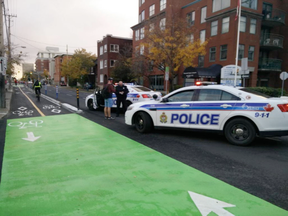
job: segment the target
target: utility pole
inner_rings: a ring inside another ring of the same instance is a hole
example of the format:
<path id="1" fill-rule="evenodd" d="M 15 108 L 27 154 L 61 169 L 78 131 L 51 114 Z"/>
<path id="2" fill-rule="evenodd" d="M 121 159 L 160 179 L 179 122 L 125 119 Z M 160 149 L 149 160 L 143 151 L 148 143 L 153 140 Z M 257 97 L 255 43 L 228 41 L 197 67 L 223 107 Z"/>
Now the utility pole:
<path id="1" fill-rule="evenodd" d="M 10 69 L 9 80 L 9 90 L 11 90 L 12 84 L 12 79 L 11 81 L 12 75 L 12 64 L 11 60 L 12 61 L 11 44 L 11 18 L 16 17 L 18 16 L 15 15 L 7 15 L 8 19 L 8 39 L 7 37 L 8 41 L 8 55 L 7 64 Z"/>
<path id="2" fill-rule="evenodd" d="M 0 57 L 4 57 L 5 50 L 4 47 L 4 42 L 3 29 L 4 25 L 3 18 L 3 0 L 1 0 L 0 11 Z M 3 75 L 0 71 L 0 108 L 6 108 L 6 99 L 5 94 L 6 96 L 5 85 L 5 75 Z M 2 67 L 3 69 L 3 65 L 1 65 Z"/>

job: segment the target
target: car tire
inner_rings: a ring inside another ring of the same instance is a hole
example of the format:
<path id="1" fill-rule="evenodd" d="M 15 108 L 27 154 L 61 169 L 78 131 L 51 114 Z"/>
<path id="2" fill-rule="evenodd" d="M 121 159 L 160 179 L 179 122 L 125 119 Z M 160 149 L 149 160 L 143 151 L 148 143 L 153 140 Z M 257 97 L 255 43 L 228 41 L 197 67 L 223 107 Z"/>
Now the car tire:
<path id="1" fill-rule="evenodd" d="M 93 101 L 91 98 L 89 101 L 88 99 L 87 105 L 89 109 L 89 110 L 94 111 L 95 110 L 93 106 Z"/>
<path id="2" fill-rule="evenodd" d="M 247 146 L 251 144 L 255 138 L 256 136 L 256 131 L 255 127 L 249 120 L 242 118 L 237 118 L 230 120 L 226 125 L 224 131 L 224 132 L 226 138 L 231 144 L 241 146 Z"/>
<path id="3" fill-rule="evenodd" d="M 134 121 L 135 125 L 137 131 L 141 133 L 145 133 L 149 132 L 153 129 L 153 125 L 152 121 L 150 117 L 147 113 L 141 112 L 140 112 L 136 114 L 135 117 Z"/>

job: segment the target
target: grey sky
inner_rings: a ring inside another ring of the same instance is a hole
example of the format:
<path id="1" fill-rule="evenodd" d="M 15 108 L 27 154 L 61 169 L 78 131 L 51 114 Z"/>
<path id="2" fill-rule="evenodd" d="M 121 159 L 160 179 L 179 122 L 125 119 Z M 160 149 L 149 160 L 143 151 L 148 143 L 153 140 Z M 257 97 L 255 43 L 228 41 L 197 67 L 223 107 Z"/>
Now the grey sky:
<path id="1" fill-rule="evenodd" d="M 32 0 L 5 0 L 5 5 L 9 7 L 9 14 L 17 15 L 17 18 L 13 18 L 11 33 L 12 43 L 21 46 L 26 46 L 26 49 L 19 48 L 18 51 L 22 50 L 28 56 L 24 59 L 26 63 L 34 63 L 38 51 L 44 51 L 46 46 L 58 46 L 61 52 L 66 52 L 66 45 L 68 45 L 69 53 L 73 53 L 76 48 L 86 48 L 87 50 L 96 54 L 97 44 L 97 40 L 101 40 L 106 34 L 111 34 L 115 36 L 126 37 L 132 37 L 132 31 L 130 27 L 138 23 L 138 0 L 126 0 L 122 1 L 118 0 Z"/>

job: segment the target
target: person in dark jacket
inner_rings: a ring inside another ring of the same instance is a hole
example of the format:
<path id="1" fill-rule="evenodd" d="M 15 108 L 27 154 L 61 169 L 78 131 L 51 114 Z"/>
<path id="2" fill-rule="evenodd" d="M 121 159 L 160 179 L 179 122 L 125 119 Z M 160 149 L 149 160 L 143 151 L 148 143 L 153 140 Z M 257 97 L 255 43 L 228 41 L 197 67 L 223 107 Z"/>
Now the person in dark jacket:
<path id="1" fill-rule="evenodd" d="M 116 117 L 119 117 L 120 111 L 120 104 L 122 103 L 123 112 L 125 113 L 126 111 L 126 101 L 127 95 L 129 92 L 128 87 L 124 85 L 122 81 L 119 81 L 119 82 L 116 88 L 117 104 L 117 108 Z"/>

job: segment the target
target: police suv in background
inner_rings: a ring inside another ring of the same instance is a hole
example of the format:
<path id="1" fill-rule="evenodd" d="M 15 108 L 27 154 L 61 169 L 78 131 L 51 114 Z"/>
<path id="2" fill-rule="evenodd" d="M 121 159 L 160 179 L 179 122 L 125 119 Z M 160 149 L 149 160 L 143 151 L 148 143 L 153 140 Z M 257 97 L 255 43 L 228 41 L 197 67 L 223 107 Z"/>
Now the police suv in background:
<path id="1" fill-rule="evenodd" d="M 128 125 L 135 125 L 137 131 L 142 133 L 151 131 L 154 127 L 179 128 L 197 130 L 204 130 L 217 131 L 223 133 L 229 142 L 236 145 L 250 145 L 256 136 L 264 137 L 267 136 L 283 136 L 288 135 L 288 98 L 270 98 L 259 93 L 249 91 L 249 89 L 218 85 L 209 85 L 207 86 L 194 86 L 186 87 L 176 90 L 165 96 L 159 101 L 154 101 L 134 104 L 129 106 L 125 114 L 125 123 Z"/>
<path id="2" fill-rule="evenodd" d="M 126 105 L 127 107 L 131 104 L 138 102 L 150 101 L 159 100 L 162 96 L 161 92 L 156 92 L 146 87 L 139 85 L 129 84 L 125 84 L 127 87 L 129 91 L 128 96 L 127 94 Z M 95 89 L 94 93 L 86 97 L 85 102 L 86 107 L 87 107 L 91 110 L 95 110 L 99 108 L 103 108 L 104 106 L 104 100 L 100 90 Z M 113 107 L 111 108 L 116 108 L 116 101 L 117 99 L 116 94 L 113 93 L 112 97 L 113 101 Z"/>

